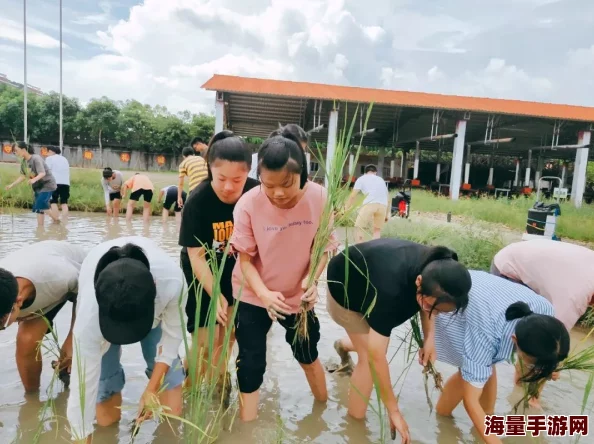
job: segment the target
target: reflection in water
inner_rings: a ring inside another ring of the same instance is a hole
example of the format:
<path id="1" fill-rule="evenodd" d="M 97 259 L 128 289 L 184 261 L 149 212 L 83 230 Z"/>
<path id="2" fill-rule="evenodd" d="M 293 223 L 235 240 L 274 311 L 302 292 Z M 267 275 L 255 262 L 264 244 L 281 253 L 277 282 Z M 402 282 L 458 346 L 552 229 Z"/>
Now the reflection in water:
<path id="1" fill-rule="evenodd" d="M 222 444 L 299 443 L 308 442 L 330 444 L 346 443 L 359 444 L 380 442 L 380 422 L 370 407 L 366 421 L 349 419 L 346 411 L 349 377 L 339 374 L 327 374 L 329 402 L 325 405 L 314 402 L 301 368 L 293 359 L 290 348 L 285 342 L 283 329 L 274 324 L 268 338 L 267 370 L 261 392 L 260 418 L 252 424 L 242 424 L 237 420 L 221 434 L 217 442 Z M 67 240 L 90 248 L 106 240 L 121 236 L 140 235 L 154 239 L 175 259 L 179 258 L 178 231 L 174 217 L 165 222 L 156 216 L 146 225 L 139 216 L 128 223 L 123 217 L 115 220 L 102 214 L 72 213 L 66 221 L 36 229 L 35 214 L 17 211 L 12 214 L 0 214 L 0 257 L 29 243 L 46 239 Z M 1 365 L 0 443 L 32 443 L 38 431 L 42 431 L 40 443 L 66 442 L 69 437 L 67 433 L 66 406 L 68 392 L 59 387 L 53 396 L 58 422 L 48 422 L 39 429 L 39 413 L 47 398 L 45 391 L 49 385 L 51 376 L 50 357 L 45 357 L 41 396 L 24 397 L 14 358 L 16 325 L 0 333 L 0 355 L 4 358 Z M 398 347 L 407 330 L 406 326 L 394 331 L 388 357 L 395 355 L 390 365 L 395 391 L 400 397 L 400 404 L 415 443 L 469 443 L 478 442 L 471 423 L 461 405 L 454 412 L 454 418 L 438 418 L 427 406 L 420 367 L 414 362 L 407 376 L 399 377 L 407 367 L 405 347 Z M 93 444 L 121 444 L 130 442 L 130 422 L 135 418 L 138 400 L 147 383 L 140 345 L 124 346 L 122 363 L 126 372 L 122 418 L 118 426 L 96 429 Z M 559 382 L 548 384 L 543 393 L 542 404 L 546 412 L 558 414 L 579 414 L 585 383 L 584 375 L 576 374 L 571 378 L 565 375 Z M 319 344 L 321 358 L 324 364 L 338 359 L 333 348 L 334 341 L 343 335 L 343 331 L 330 321 L 325 310 L 325 288 L 320 286 L 320 304 L 315 308 L 322 325 L 322 337 Z M 499 386 L 496 410 L 498 414 L 510 414 L 513 405 L 521 398 L 521 389 L 513 387 L 513 367 L 502 363 L 498 368 Z M 134 443 L 141 444 L 173 444 L 185 442 L 178 430 L 172 430 L 169 425 L 146 421 Z M 59 340 L 67 335 L 71 310 L 68 303 L 55 319 Z M 446 379 L 456 370 L 439 362 L 437 366 Z M 510 444 L 524 442 L 532 438 L 516 439 L 507 438 L 503 441 Z M 585 335 L 578 331 L 572 331 L 573 342 L 581 340 Z M 373 408 L 377 409 L 377 399 L 372 395 Z M 438 394 L 433 392 L 432 397 L 435 406 Z M 551 437 L 540 442 L 555 442 Z"/>

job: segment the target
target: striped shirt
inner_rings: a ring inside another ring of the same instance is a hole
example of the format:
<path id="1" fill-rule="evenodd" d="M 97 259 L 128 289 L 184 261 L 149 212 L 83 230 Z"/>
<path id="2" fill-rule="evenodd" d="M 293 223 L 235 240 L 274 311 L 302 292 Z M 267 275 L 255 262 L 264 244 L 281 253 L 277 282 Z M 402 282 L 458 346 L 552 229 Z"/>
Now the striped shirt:
<path id="1" fill-rule="evenodd" d="M 198 185 L 207 178 L 208 172 L 206 162 L 202 157 L 194 155 L 195 156 L 189 156 L 183 160 L 179 167 L 179 177 L 182 178 L 185 176 L 189 176 L 189 191 L 191 191 Z"/>
<path id="2" fill-rule="evenodd" d="M 445 313 L 437 315 L 435 319 L 435 342 L 438 360 L 458 367 L 464 380 L 479 388 L 484 386 L 492 374 L 492 365 L 502 361 L 510 360 L 514 349 L 512 338 L 518 319 L 507 322 L 504 314 L 510 305 L 519 301 L 526 302 L 534 313 L 554 316 L 554 310 L 551 303 L 525 286 L 507 280 L 482 271 L 470 270 L 472 285 L 469 295 L 469 303 L 466 309 L 457 315 Z"/>

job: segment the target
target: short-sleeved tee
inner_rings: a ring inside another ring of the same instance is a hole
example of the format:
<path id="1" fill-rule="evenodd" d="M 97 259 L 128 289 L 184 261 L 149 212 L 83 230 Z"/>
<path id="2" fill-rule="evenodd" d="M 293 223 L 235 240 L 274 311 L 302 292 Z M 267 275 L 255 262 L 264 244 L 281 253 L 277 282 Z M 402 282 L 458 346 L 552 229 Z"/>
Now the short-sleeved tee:
<path id="1" fill-rule="evenodd" d="M 388 205 L 388 198 L 389 196 L 387 187 L 385 181 L 380 177 L 375 174 L 364 174 L 357 179 L 353 188 L 360 191 L 365 195 L 365 199 L 362 205 L 373 204 L 377 204 Z"/>
<path id="2" fill-rule="evenodd" d="M 143 174 L 135 174 L 123 184 L 133 193 L 139 190 L 149 190 L 154 191 L 154 186 L 152 182 L 148 176 Z"/>
<path id="3" fill-rule="evenodd" d="M 435 342 L 438 360 L 448 363 L 459 368 L 463 379 L 475 387 L 482 388 L 492 375 L 492 365 L 510 359 L 514 348 L 512 337 L 519 319 L 507 321 L 505 315 L 507 308 L 515 302 L 525 302 L 534 313 L 553 316 L 554 310 L 551 303 L 525 286 L 482 271 L 470 270 L 472 285 L 469 294 L 469 302 L 465 310 L 457 314 L 439 313 L 435 318 Z"/>
<path id="4" fill-rule="evenodd" d="M 24 278 L 32 282 L 36 292 L 35 299 L 32 304 L 20 310 L 19 320 L 23 320 L 32 315 L 45 314 L 70 297 L 78 294 L 78 282 L 81 265 L 87 255 L 87 250 L 81 246 L 63 241 L 47 240 L 28 245 L 9 254 L 0 260 L 0 268 L 6 269 L 16 277 Z"/>
<path id="5" fill-rule="evenodd" d="M 210 181 L 204 181 L 194 189 L 186 201 L 184 207 L 179 239 L 179 245 L 185 248 L 189 247 L 196 248 L 204 246 L 209 249 L 216 249 L 218 265 L 222 263 L 223 255 L 233 232 L 234 225 L 233 216 L 234 204 L 228 204 L 220 201 L 213 189 Z M 236 261 L 234 255 L 230 254 L 226 258 L 220 283 L 222 294 L 227 297 L 232 297 L 232 287 L 231 282 L 233 269 Z M 247 178 L 242 194 L 259 185 L 257 180 Z"/>
<path id="6" fill-rule="evenodd" d="M 62 155 L 54 154 L 55 155 L 48 156 L 45 161 L 51 172 L 55 180 L 58 185 L 70 185 L 70 168 L 68 160 Z"/>
<path id="7" fill-rule="evenodd" d="M 188 176 L 189 180 L 189 191 L 191 191 L 195 188 L 208 177 L 208 171 L 206 161 L 200 156 L 192 155 L 194 156 L 189 156 L 182 161 L 179 167 L 179 176 L 181 177 Z"/>
<path id="8" fill-rule="evenodd" d="M 44 160 L 40 155 L 33 154 L 27 162 L 26 161 L 29 170 L 28 174 L 29 180 L 41 173 L 45 173 L 45 176 L 33 184 L 32 187 L 35 192 L 52 192 L 57 189 L 57 185 L 54 176 Z M 21 166 L 21 174 L 27 176 L 27 172 L 23 163 Z"/>
<path id="9" fill-rule="evenodd" d="M 414 316 L 420 309 L 416 299 L 417 290 L 416 279 L 430 248 L 420 244 L 405 240 L 390 238 L 382 238 L 353 245 L 336 256 L 329 262 L 327 274 L 328 286 L 331 296 L 340 305 L 349 310 L 364 314 L 369 325 L 373 330 L 384 336 L 389 337 L 392 330 Z"/>
<path id="10" fill-rule="evenodd" d="M 495 255 L 493 262 L 501 275 L 524 284 L 551 302 L 555 309 L 555 316 L 570 330 L 574 327 L 580 317 L 584 315 L 589 305 L 594 302 L 594 251 L 588 248 L 573 244 L 545 239 L 512 243 L 501 250 Z"/>
<path id="11" fill-rule="evenodd" d="M 264 284 L 269 290 L 281 292 L 285 298 L 285 303 L 291 308 L 290 313 L 298 313 L 303 291 L 301 284 L 309 271 L 313 243 L 321 222 L 327 196 L 325 188 L 313 182 L 308 182 L 300 201 L 292 208 L 281 209 L 273 205 L 261 187 L 256 187 L 244 194 L 235 206 L 234 215 L 234 227 L 231 243 L 236 251 L 249 255 Z M 232 277 L 234 298 L 255 306 L 263 307 L 263 303 L 246 282 L 239 261 L 234 268 Z M 333 232 L 329 237 L 325 250 L 329 252 L 337 248 L 336 236 Z"/>

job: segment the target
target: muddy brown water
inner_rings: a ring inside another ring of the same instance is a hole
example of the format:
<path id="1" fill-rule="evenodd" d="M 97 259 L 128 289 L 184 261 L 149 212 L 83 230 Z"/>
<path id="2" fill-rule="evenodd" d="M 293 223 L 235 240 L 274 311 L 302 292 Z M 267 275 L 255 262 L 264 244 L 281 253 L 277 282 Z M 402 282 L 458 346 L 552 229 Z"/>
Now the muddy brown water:
<path id="1" fill-rule="evenodd" d="M 380 421 L 370 408 L 366 422 L 350 420 L 347 415 L 348 376 L 327 374 L 329 399 L 325 406 L 314 401 L 301 368 L 292 357 L 289 345 L 284 341 L 284 329 L 274 324 L 268 339 L 267 373 L 261 391 L 260 417 L 253 424 L 241 424 L 237 418 L 228 429 L 222 432 L 218 441 L 223 444 L 234 443 L 294 443 L 309 442 L 329 444 L 348 443 L 381 443 Z M 66 240 L 90 247 L 117 236 L 142 235 L 154 239 L 174 258 L 178 259 L 177 230 L 173 217 L 166 224 L 155 216 L 147 226 L 137 217 L 129 225 L 122 217 L 118 222 L 109 221 L 101 214 L 72 213 L 66 223 L 37 229 L 34 214 L 14 211 L 0 215 L 0 257 L 27 244 L 46 239 Z M 408 365 L 405 347 L 398 348 L 409 327 L 403 326 L 393 333 L 389 352 L 391 373 L 402 411 L 409 425 L 413 443 L 462 443 L 479 442 L 472 428 L 471 422 L 461 404 L 454 412 L 454 418 L 441 418 L 430 412 L 426 399 L 420 367 L 415 360 L 406 376 L 402 375 Z M 25 397 L 14 360 L 16 324 L 0 334 L 0 443 L 33 443 L 39 430 L 39 411 L 48 398 L 47 390 L 52 376 L 49 357 L 45 357 L 41 393 Z M 147 383 L 141 351 L 138 345 L 125 346 L 122 360 L 127 381 L 123 394 L 123 418 L 119 425 L 96 430 L 94 444 L 130 443 L 131 439 L 129 424 L 134 417 L 138 400 Z M 546 386 L 542 398 L 542 405 L 546 414 L 579 414 L 587 377 L 576 372 Z M 67 423 L 65 419 L 68 391 L 58 385 L 51 397 L 55 403 L 58 418 L 41 429 L 40 443 L 68 442 Z M 322 337 L 319 345 L 320 357 L 324 364 L 338 363 L 338 359 L 333 348 L 334 341 L 343 335 L 343 331 L 329 319 L 325 309 L 325 292 L 320 288 L 321 300 L 316 310 L 322 325 Z M 498 414 L 509 414 L 521 395 L 521 390 L 512 385 L 513 369 L 509 363 L 498 364 L 498 395 L 496 410 Z M 139 444 L 171 444 L 187 442 L 166 426 L 150 421 L 144 424 L 135 440 Z M 57 315 L 56 324 L 60 340 L 66 336 L 70 320 L 70 304 Z M 570 438 L 503 438 L 506 443 L 526 442 L 536 439 L 542 442 L 569 442 Z M 572 346 L 594 345 L 594 341 L 580 342 L 586 336 L 583 331 L 575 329 L 572 333 Z M 454 367 L 438 362 L 437 367 L 445 379 L 455 372 Z M 431 394 L 434 405 L 439 395 L 433 390 Z M 372 403 L 377 409 L 377 398 L 373 395 Z M 532 409 L 529 413 L 540 413 Z"/>

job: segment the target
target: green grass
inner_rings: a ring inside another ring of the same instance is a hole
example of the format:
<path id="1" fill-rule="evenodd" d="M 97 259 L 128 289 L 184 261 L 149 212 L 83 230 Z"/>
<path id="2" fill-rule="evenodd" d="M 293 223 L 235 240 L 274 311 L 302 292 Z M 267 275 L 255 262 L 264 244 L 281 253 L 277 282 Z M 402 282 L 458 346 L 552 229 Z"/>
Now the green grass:
<path id="1" fill-rule="evenodd" d="M 101 169 L 71 168 L 71 182 L 69 208 L 72 211 L 95 212 L 105 212 L 104 192 L 101 183 Z M 13 182 L 19 175 L 19 164 L 0 163 L 0 207 L 31 208 L 33 201 L 33 193 L 30 186 L 25 181 L 9 191 L 4 190 L 6 186 Z M 155 172 L 140 172 L 149 176 L 155 187 L 152 205 L 153 215 L 159 215 L 163 205 L 157 202 L 158 193 L 162 187 L 170 185 L 178 185 L 178 175 L 174 172 L 159 173 Z M 133 176 L 136 171 L 122 171 L 125 180 Z M 141 211 L 142 204 L 137 204 L 136 211 Z M 121 204 L 124 212 L 127 199 Z M 188 181 L 184 181 L 187 188 Z"/>
<path id="2" fill-rule="evenodd" d="M 535 197 L 506 199 L 482 198 L 462 198 L 455 202 L 444 196 L 436 196 L 428 191 L 412 190 L 411 212 L 418 211 L 422 212 L 445 213 L 451 212 L 453 215 L 466 217 L 482 221 L 502 224 L 506 226 L 523 232 L 525 229 L 528 211 L 535 203 Z M 561 213 L 557 223 L 557 236 L 568 238 L 581 241 L 594 242 L 594 205 L 585 204 L 579 209 L 575 208 L 571 202 L 562 202 L 561 207 Z"/>

